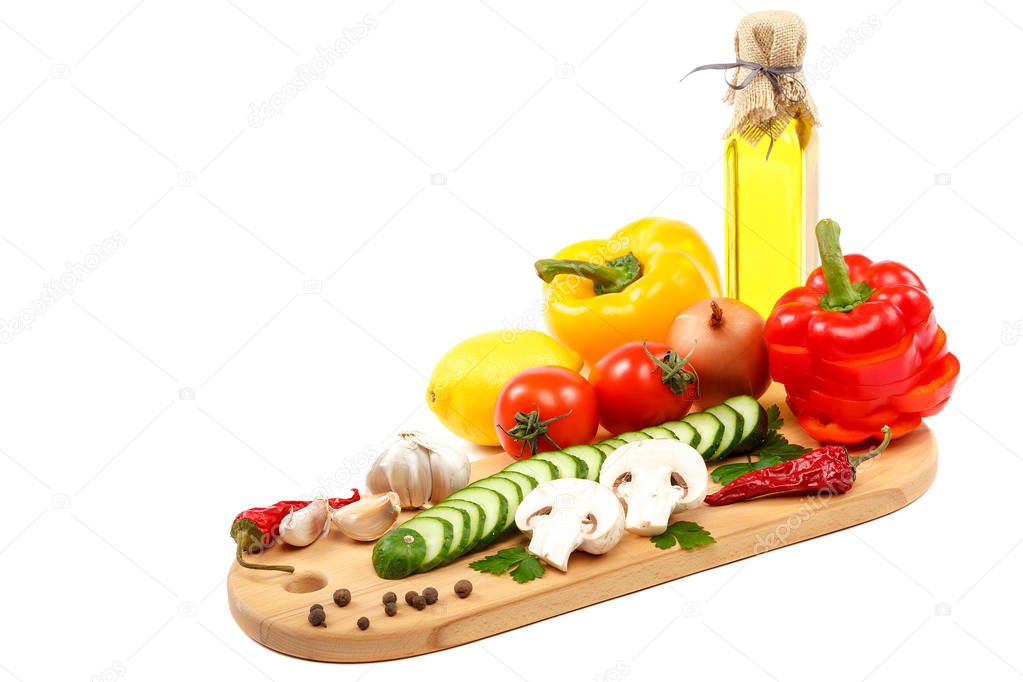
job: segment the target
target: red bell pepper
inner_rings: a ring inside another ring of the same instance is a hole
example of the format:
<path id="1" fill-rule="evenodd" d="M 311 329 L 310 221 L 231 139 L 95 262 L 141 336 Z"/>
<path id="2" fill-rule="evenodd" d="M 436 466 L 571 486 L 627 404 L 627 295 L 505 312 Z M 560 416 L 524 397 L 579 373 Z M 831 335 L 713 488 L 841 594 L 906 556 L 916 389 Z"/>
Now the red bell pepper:
<path id="1" fill-rule="evenodd" d="M 786 387 L 788 402 L 803 429 L 821 442 L 854 443 L 880 435 L 883 425 L 890 424 L 894 439 L 918 427 L 922 417 L 937 413 L 949 398 L 959 372 L 959 361 L 947 350 L 945 333 L 937 324 L 930 298 L 920 278 L 905 266 L 891 261 L 874 262 L 859 253 L 843 257 L 839 243 L 840 226 L 832 220 L 821 220 L 816 232 L 823 265 L 810 273 L 805 286 L 792 289 L 779 299 L 766 323 L 764 332 L 769 348 L 772 377 Z"/>

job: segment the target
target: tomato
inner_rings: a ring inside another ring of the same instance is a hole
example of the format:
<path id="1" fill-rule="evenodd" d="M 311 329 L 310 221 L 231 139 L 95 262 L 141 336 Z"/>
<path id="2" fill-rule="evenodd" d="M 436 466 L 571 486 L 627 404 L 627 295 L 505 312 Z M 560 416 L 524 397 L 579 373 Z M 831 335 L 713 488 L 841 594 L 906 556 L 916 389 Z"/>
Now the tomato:
<path id="1" fill-rule="evenodd" d="M 556 450 L 573 445 L 589 443 L 596 433 L 598 425 L 598 403 L 594 386 L 578 373 L 562 367 L 544 366 L 525 370 L 512 377 L 499 394 L 494 417 L 498 437 L 504 450 L 515 459 L 527 458 L 539 452 Z"/>
<path id="2" fill-rule="evenodd" d="M 698 398 L 696 375 L 692 367 L 675 351 L 665 344 L 633 342 L 621 346 L 604 357 L 592 369 L 590 379 L 595 388 L 600 408 L 600 423 L 613 434 L 637 430 L 681 418 L 688 413 L 694 400 Z M 665 382 L 665 375 L 673 368 L 679 370 Z"/>

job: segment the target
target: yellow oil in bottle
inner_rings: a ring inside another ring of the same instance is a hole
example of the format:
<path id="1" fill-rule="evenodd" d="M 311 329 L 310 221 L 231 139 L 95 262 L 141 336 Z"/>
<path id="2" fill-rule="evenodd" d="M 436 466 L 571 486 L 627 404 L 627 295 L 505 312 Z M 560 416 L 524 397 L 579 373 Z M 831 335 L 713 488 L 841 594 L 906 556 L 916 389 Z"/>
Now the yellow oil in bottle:
<path id="1" fill-rule="evenodd" d="M 815 127 L 795 117 L 774 142 L 768 155 L 769 139 L 763 138 L 755 146 L 736 132 L 726 141 L 725 162 L 726 275 L 728 295 L 745 303 L 767 317 L 779 297 L 790 288 L 801 285 L 818 260 L 814 231 L 818 216 L 818 143 Z"/>

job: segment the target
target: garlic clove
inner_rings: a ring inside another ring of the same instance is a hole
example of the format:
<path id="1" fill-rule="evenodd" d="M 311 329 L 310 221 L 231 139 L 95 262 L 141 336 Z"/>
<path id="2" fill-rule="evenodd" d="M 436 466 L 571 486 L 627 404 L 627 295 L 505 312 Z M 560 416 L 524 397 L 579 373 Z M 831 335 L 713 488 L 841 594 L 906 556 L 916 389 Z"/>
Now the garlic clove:
<path id="1" fill-rule="evenodd" d="M 401 508 L 399 495 L 395 492 L 386 492 L 365 497 L 355 502 L 333 511 L 331 518 L 331 527 L 352 539 L 360 541 L 373 541 L 379 539 L 396 525 Z"/>
<path id="2" fill-rule="evenodd" d="M 304 547 L 310 545 L 328 530 L 330 519 L 330 509 L 326 500 L 319 498 L 299 510 L 292 509 L 280 523 L 280 537 L 283 542 L 296 547 Z"/>

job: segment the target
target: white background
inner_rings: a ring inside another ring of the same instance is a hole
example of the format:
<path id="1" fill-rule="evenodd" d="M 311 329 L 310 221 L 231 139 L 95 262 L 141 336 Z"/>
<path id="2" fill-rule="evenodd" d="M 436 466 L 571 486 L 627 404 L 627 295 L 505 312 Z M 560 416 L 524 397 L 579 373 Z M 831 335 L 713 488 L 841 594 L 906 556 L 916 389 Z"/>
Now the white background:
<path id="1" fill-rule="evenodd" d="M 539 290 L 530 262 L 574 240 L 603 235 L 648 213 L 684 219 L 699 227 L 721 256 L 723 84 L 715 72 L 677 81 L 693 65 L 731 59 L 733 31 L 745 8 L 736 2 L 514 2 L 499 0 L 282 3 L 248 0 L 129 1 L 98 3 L 4 3 L 0 10 L 0 318 L 16 318 L 74 263 L 93 262 L 70 289 L 28 314 L 32 329 L 6 335 L 0 351 L 0 501 L 2 680 L 339 679 L 656 679 L 666 674 L 727 679 L 899 679 L 934 674 L 987 680 L 1020 677 L 1021 540 L 1018 387 L 1021 365 L 1019 165 L 1023 135 L 1015 48 L 1023 37 L 1023 9 L 1011 2 L 791 2 L 811 27 L 807 67 L 822 120 L 822 214 L 841 220 L 846 250 L 907 262 L 927 282 L 964 371 L 951 406 L 929 422 L 941 441 L 940 475 L 923 499 L 890 517 L 442 653 L 379 665 L 331 666 L 282 657 L 248 640 L 228 614 L 223 582 L 232 552 L 227 526 L 240 508 L 308 493 L 404 426 L 440 429 L 422 401 L 425 380 L 442 351 L 465 336 L 511 323 L 536 325 Z M 318 53 L 361 23 L 375 27 L 317 80 L 261 122 L 249 117 Z M 97 264 L 90 253 L 107 238 L 111 252 Z"/>

